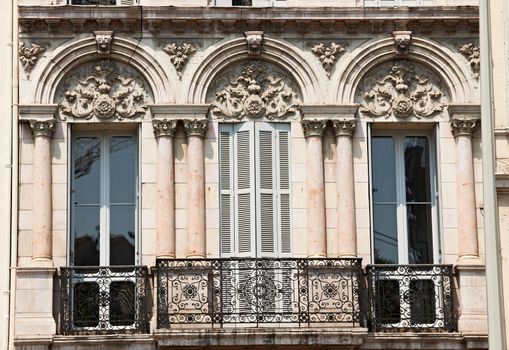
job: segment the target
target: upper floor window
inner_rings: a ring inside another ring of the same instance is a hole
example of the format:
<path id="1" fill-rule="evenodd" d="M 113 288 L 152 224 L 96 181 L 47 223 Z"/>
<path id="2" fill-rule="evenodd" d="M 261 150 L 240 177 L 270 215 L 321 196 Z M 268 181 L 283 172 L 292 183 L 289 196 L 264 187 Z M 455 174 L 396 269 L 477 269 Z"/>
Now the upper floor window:
<path id="1" fill-rule="evenodd" d="M 403 133 L 386 132 L 375 134 L 371 139 L 373 208 L 374 264 L 432 264 L 438 260 L 438 252 L 436 198 L 435 164 L 429 135 L 417 132 Z"/>
<path id="2" fill-rule="evenodd" d="M 239 124 L 221 124 L 219 132 L 220 176 L 220 220 L 221 256 L 268 257 L 274 257 L 291 252 L 290 187 L 289 138 L 289 124 L 252 122 Z"/>
<path id="3" fill-rule="evenodd" d="M 242 6 L 259 7 L 285 6 L 287 0 L 215 0 L 214 5 L 220 7 Z"/>
<path id="4" fill-rule="evenodd" d="M 137 0 L 69 0 L 70 4 L 75 5 L 123 5 L 127 6 L 130 5 L 134 5 L 139 1 Z"/>
<path id="5" fill-rule="evenodd" d="M 364 5 L 367 6 L 379 7 L 408 6 L 420 6 L 433 5 L 434 0 L 364 0 Z"/>

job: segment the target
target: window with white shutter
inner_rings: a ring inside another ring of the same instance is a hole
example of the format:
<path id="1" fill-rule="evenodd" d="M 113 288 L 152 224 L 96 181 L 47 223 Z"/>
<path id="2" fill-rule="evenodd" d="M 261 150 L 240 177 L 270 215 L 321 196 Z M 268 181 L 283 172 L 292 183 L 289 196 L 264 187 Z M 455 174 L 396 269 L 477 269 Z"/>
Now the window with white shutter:
<path id="1" fill-rule="evenodd" d="M 219 131 L 220 193 L 220 225 L 221 257 L 276 257 L 291 253 L 290 173 L 289 154 L 289 125 L 277 123 L 260 123 L 251 122 L 239 124 L 221 124 Z"/>

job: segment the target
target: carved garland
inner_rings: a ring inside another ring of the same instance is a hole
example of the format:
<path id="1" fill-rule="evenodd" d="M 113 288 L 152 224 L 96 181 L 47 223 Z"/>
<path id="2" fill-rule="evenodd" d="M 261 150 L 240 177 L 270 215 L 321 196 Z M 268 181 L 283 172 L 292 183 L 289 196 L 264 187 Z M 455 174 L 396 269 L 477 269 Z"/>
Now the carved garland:
<path id="1" fill-rule="evenodd" d="M 239 120 L 243 118 L 256 118 L 265 117 L 269 119 L 282 119 L 295 117 L 299 115 L 299 110 L 300 102 L 298 95 L 289 79 L 279 72 L 266 65 L 260 61 L 251 61 L 242 67 L 241 74 L 231 80 L 221 89 L 216 94 L 210 109 L 212 116 L 223 119 L 234 119 Z"/>
<path id="2" fill-rule="evenodd" d="M 69 79 L 67 89 L 64 94 L 64 99 L 59 106 L 61 113 L 66 116 L 82 119 L 88 119 L 95 117 L 102 119 L 106 119 L 115 118 L 121 120 L 125 118 L 131 119 L 144 116 L 148 107 L 147 105 L 148 97 L 145 91 L 144 83 L 140 79 L 133 76 L 122 73 L 114 63 L 107 61 L 103 61 L 94 67 L 92 74 L 82 78 L 82 75 L 77 74 Z"/>
<path id="3" fill-rule="evenodd" d="M 432 117 L 444 110 L 446 106 L 442 101 L 443 95 L 442 91 L 430 81 L 429 77 L 422 77 L 417 74 L 412 64 L 408 61 L 399 61 L 392 65 L 389 73 L 381 80 L 376 82 L 374 87 L 363 95 L 364 101 L 360 109 L 361 116 L 370 117 L 383 117 L 387 118 L 393 115 L 398 118 L 407 118 L 413 115 L 418 118 Z"/>
<path id="4" fill-rule="evenodd" d="M 41 56 L 46 50 L 43 46 L 33 43 L 32 42 L 31 47 L 27 47 L 23 41 L 20 41 L 19 46 L 19 58 L 28 78 L 32 70 Z"/>
<path id="5" fill-rule="evenodd" d="M 475 79 L 479 79 L 480 71 L 480 51 L 479 47 L 471 43 L 468 43 L 459 48 L 459 52 L 463 54 L 463 55 L 469 62 L 473 75 Z"/>

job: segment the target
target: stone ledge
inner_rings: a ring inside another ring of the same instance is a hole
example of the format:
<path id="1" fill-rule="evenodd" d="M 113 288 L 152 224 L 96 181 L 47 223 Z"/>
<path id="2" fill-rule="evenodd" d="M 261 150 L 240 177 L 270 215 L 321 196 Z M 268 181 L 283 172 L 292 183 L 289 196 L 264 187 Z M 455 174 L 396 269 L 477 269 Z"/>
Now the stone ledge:
<path id="1" fill-rule="evenodd" d="M 395 333 L 378 333 L 366 336 L 363 344 L 359 349 L 367 350 L 382 349 L 390 349 L 394 350 L 403 349 L 434 350 L 440 350 L 445 349 L 452 350 L 456 349 L 460 350 L 471 349 L 488 349 L 488 340 L 486 335 L 465 336 L 459 333 Z"/>

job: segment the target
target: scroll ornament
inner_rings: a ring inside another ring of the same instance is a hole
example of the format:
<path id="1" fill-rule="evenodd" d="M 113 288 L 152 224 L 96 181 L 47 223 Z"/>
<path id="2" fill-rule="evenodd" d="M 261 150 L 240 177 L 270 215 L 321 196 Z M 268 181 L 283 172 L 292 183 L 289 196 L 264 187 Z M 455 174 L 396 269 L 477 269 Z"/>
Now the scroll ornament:
<path id="1" fill-rule="evenodd" d="M 418 118 L 432 117 L 445 109 L 445 104 L 442 102 L 443 94 L 441 90 L 431 82 L 429 78 L 423 78 L 416 73 L 411 63 L 407 61 L 401 61 L 394 64 L 391 68 L 389 74 L 384 77 L 381 81 L 377 81 L 374 87 L 369 91 L 364 94 L 364 101 L 360 108 L 360 113 L 366 117 L 383 117 L 387 118 L 393 115 L 398 118 L 407 118 L 413 115 Z"/>
<path id="2" fill-rule="evenodd" d="M 22 65 L 26 73 L 27 77 L 29 77 L 32 70 L 41 56 L 46 50 L 43 46 L 33 43 L 28 48 L 23 41 L 20 41 L 19 46 L 19 58 Z"/>
<path id="3" fill-rule="evenodd" d="M 296 92 L 288 78 L 259 61 L 251 61 L 243 66 L 240 76 L 236 77 L 217 93 L 210 109 L 212 116 L 219 118 L 228 119 L 256 118 L 265 117 L 268 119 L 282 119 L 296 117 L 299 113 L 299 107 L 300 101 Z"/>
<path id="4" fill-rule="evenodd" d="M 69 80 L 69 85 L 67 90 L 64 94 L 65 99 L 61 102 L 59 107 L 62 114 L 71 117 L 82 119 L 88 119 L 95 117 L 102 119 L 115 118 L 119 120 L 126 118 L 131 119 L 144 116 L 148 108 L 147 103 L 148 97 L 145 91 L 143 82 L 138 78 L 122 74 L 116 66 L 111 62 L 102 62 L 94 67 L 93 73 L 82 79 L 79 73 Z"/>

